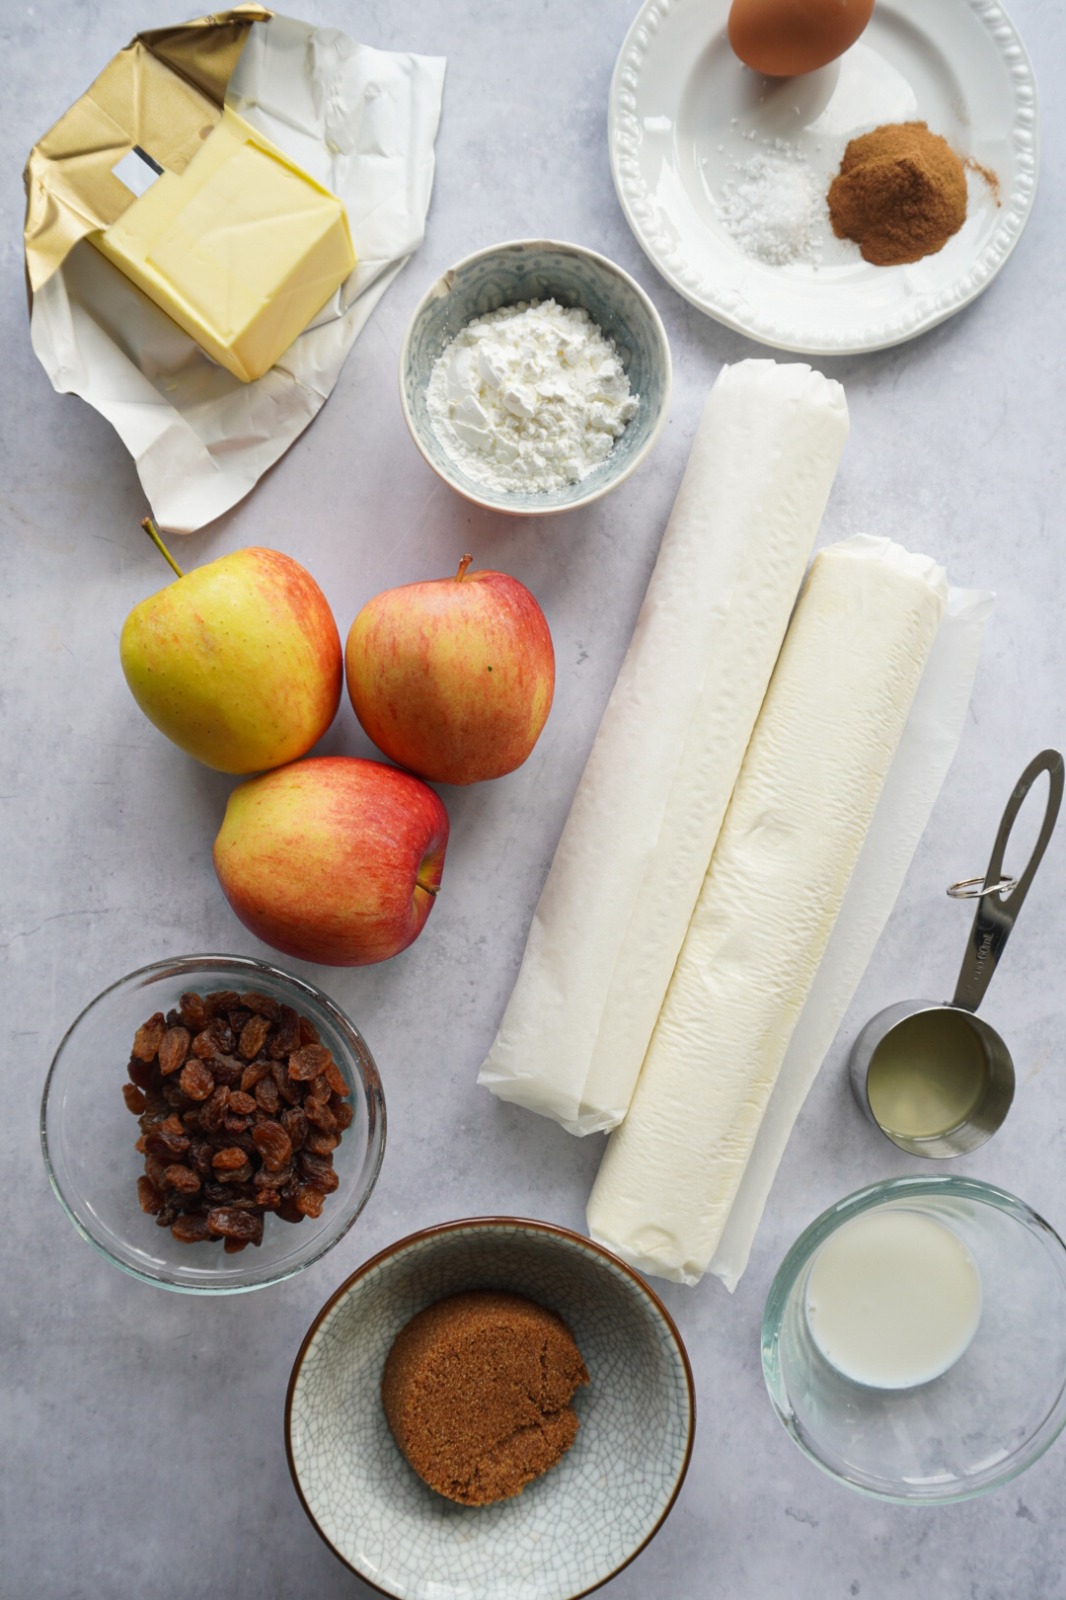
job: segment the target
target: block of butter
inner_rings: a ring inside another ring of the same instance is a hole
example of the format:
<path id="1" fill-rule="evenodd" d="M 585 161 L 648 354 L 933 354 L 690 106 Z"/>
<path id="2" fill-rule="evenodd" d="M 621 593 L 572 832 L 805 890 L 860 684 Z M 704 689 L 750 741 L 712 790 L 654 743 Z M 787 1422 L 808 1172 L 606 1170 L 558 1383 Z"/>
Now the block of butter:
<path id="1" fill-rule="evenodd" d="M 937 564 L 886 541 L 859 539 L 829 547 L 816 556 L 775 667 L 647 1053 L 626 1119 L 611 1137 L 588 1203 L 589 1234 L 642 1271 L 691 1284 L 707 1269 L 726 1224 L 782 1062 L 825 951 L 940 624 L 947 594 L 945 574 Z"/>
<path id="2" fill-rule="evenodd" d="M 251 381 L 268 371 L 351 272 L 356 261 L 343 204 L 227 106 L 218 122 L 182 173 L 161 171 L 113 223 L 90 236 L 95 246 L 217 361 L 242 381 Z"/>

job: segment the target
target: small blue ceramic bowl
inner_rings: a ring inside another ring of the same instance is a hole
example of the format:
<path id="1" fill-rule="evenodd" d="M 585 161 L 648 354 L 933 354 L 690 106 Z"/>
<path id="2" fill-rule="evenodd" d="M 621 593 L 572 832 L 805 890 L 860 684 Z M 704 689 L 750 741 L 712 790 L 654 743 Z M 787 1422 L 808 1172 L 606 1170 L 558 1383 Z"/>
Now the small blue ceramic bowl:
<path id="1" fill-rule="evenodd" d="M 486 508 L 517 514 L 549 514 L 569 510 L 600 498 L 626 479 L 647 456 L 667 420 L 671 383 L 671 359 L 665 330 L 653 303 L 635 280 L 610 260 L 578 245 L 548 240 L 518 240 L 490 247 L 462 259 L 432 285 L 412 315 L 400 354 L 401 403 L 411 434 L 425 459 L 444 481 L 467 499 Z M 550 299 L 565 307 L 582 307 L 617 348 L 633 394 L 639 396 L 639 407 L 605 460 L 583 479 L 554 490 L 499 492 L 475 481 L 450 456 L 436 434 L 427 404 L 427 387 L 435 363 L 447 345 L 473 318 L 520 302 Z"/>
<path id="2" fill-rule="evenodd" d="M 313 1321 L 292 1369 L 285 1412 L 289 1466 L 302 1504 L 326 1543 L 367 1585 L 400 1600 L 572 1600 L 605 1583 L 638 1554 L 662 1525 L 676 1500 L 691 1456 L 696 1419 L 692 1375 L 681 1337 L 662 1303 L 642 1279 L 612 1254 L 582 1236 L 546 1222 L 512 1217 L 469 1218 L 432 1227 L 398 1241 L 360 1267 L 330 1298 Z M 481 1287 L 519 1293 L 563 1316 L 583 1355 L 591 1381 L 574 1399 L 580 1427 L 572 1450 L 514 1498 L 474 1508 L 435 1495 L 410 1468 L 389 1432 L 380 1395 L 382 1371 L 393 1341 L 412 1316 L 446 1295 Z"/>

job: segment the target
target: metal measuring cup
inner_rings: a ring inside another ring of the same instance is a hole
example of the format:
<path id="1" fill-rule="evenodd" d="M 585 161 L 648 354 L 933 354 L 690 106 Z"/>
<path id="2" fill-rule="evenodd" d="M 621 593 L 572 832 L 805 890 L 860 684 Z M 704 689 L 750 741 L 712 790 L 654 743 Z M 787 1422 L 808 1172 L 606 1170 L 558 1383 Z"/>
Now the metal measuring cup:
<path id="1" fill-rule="evenodd" d="M 977 899 L 977 909 L 953 999 L 949 1004 L 918 1000 L 897 1003 L 876 1014 L 856 1038 L 848 1060 L 852 1090 L 865 1114 L 895 1145 L 911 1154 L 942 1158 L 967 1153 L 984 1143 L 1001 1125 L 1013 1099 L 1016 1072 L 1001 1035 L 974 1014 L 983 997 L 1054 828 L 1064 790 L 1064 760 L 1060 752 L 1047 749 L 1031 761 L 1018 780 L 1003 815 L 984 879 L 965 880 L 948 888 L 949 896 Z M 1045 815 L 1027 867 L 1017 880 L 1002 876 L 1004 852 L 1013 824 L 1033 783 L 1043 771 L 1049 775 L 1049 787 Z"/>

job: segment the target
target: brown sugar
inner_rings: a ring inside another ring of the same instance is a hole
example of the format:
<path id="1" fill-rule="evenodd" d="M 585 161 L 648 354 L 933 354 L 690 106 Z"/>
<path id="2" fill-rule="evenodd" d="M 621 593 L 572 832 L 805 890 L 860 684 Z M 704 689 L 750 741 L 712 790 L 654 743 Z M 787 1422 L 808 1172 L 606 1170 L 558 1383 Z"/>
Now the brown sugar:
<path id="1" fill-rule="evenodd" d="M 590 1378 L 568 1326 L 555 1313 L 511 1292 L 473 1289 L 437 1302 L 416 1315 L 399 1333 L 385 1363 L 381 1393 L 388 1425 L 410 1466 L 435 1492 L 466 1505 L 480 1505 L 512 1497 L 556 1463 L 573 1444 L 579 1424 L 570 1402 L 577 1388 Z"/>
<path id="2" fill-rule="evenodd" d="M 941 136 L 931 133 L 924 121 L 885 125 L 848 142 L 839 171 L 827 193 L 830 218 L 835 235 L 858 242 L 863 258 L 875 265 L 906 264 L 938 251 L 964 223 L 968 201 L 964 163 Z"/>

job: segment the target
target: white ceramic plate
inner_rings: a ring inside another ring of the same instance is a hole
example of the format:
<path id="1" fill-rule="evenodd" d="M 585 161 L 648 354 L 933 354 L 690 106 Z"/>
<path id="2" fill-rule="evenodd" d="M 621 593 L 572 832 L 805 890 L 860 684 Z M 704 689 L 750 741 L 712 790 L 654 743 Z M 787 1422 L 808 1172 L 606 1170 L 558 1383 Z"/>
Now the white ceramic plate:
<path id="1" fill-rule="evenodd" d="M 878 0 L 863 38 L 838 61 L 816 73 L 790 79 L 766 79 L 740 65 L 725 36 L 730 0 L 646 0 L 623 44 L 611 82 L 608 143 L 615 186 L 630 226 L 654 265 L 681 294 L 722 323 L 770 346 L 807 353 L 842 354 L 895 345 L 937 324 L 974 299 L 1001 268 L 1019 238 L 1031 208 L 1037 177 L 1036 85 L 1024 47 L 1003 8 L 989 0 Z M 754 191 L 781 197 L 780 183 L 766 181 L 767 167 L 805 172 L 824 196 L 849 138 L 882 124 L 922 119 L 960 153 L 998 179 L 998 189 L 976 170 L 968 171 L 968 215 L 963 227 L 939 252 L 907 266 L 874 266 L 862 261 L 857 245 L 833 237 L 826 208 L 819 206 L 805 246 L 796 253 L 797 228 L 787 235 L 787 251 L 754 244 L 748 206 L 729 230 L 730 197 L 762 171 Z"/>

